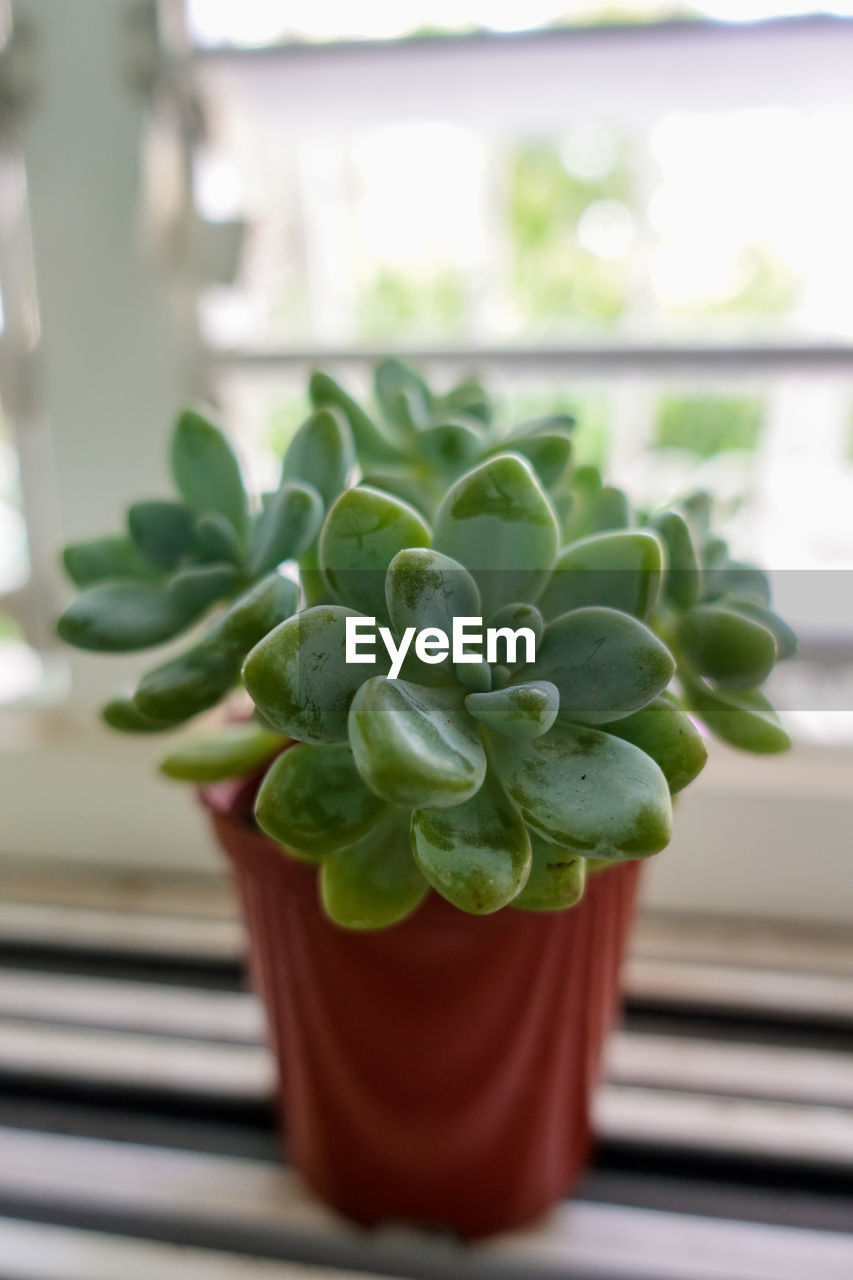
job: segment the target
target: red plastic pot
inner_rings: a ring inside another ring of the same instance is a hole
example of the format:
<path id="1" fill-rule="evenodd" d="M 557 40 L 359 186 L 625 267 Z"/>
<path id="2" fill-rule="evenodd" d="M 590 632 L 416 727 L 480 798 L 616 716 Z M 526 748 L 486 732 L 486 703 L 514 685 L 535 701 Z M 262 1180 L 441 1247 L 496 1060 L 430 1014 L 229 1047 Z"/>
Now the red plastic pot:
<path id="1" fill-rule="evenodd" d="M 219 838 L 231 861 L 248 923 L 252 971 L 266 1008 L 281 1079 L 280 1097 L 290 1157 L 323 1199 L 364 1225 L 397 1218 L 454 1229 L 466 1236 L 479 1236 L 523 1224 L 540 1214 L 574 1186 L 584 1170 L 591 1138 L 589 1111 L 604 1039 L 617 1011 L 619 966 L 629 928 L 640 863 L 623 863 L 592 877 L 582 902 L 568 913 L 532 914 L 508 909 L 487 917 L 467 916 L 433 893 L 406 922 L 376 933 L 352 933 L 330 923 L 319 907 L 315 868 L 289 858 L 249 823 L 254 785 L 209 788 L 205 795 Z"/>

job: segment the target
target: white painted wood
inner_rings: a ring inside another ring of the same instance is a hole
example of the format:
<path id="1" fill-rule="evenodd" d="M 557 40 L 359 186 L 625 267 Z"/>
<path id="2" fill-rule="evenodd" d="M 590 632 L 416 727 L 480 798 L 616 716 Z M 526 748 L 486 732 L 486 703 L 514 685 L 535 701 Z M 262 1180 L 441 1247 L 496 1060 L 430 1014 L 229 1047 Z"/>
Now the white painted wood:
<path id="1" fill-rule="evenodd" d="M 636 921 L 632 933 L 631 950 L 635 959 L 668 960 L 678 964 L 706 963 L 743 967 L 853 976 L 853 930 L 840 928 L 797 926 L 790 923 L 696 915 L 684 916 L 659 912 L 641 912 Z"/>
<path id="2" fill-rule="evenodd" d="M 259 1004 L 251 995 L 169 985 L 83 977 L 0 968 L 0 1019 L 14 1018 L 103 1029 L 249 1043 L 262 1041 L 264 1034 L 263 1012 Z"/>
<path id="3" fill-rule="evenodd" d="M 172 959 L 193 959 L 238 960 L 245 952 L 243 928 L 237 920 L 204 919 L 138 912 L 123 912 L 37 903 L 6 903 L 0 903 L 0 941 L 31 945 L 77 949 L 95 948 L 106 949 L 117 954 L 142 953 Z"/>
<path id="4" fill-rule="evenodd" d="M 394 120 L 446 120 L 488 132 L 553 130 L 555 119 L 613 117 L 615 89 L 618 85 L 618 114 L 636 124 L 675 110 L 718 111 L 721 103 L 720 66 L 725 65 L 725 109 L 763 107 L 770 101 L 788 104 L 849 103 L 849 70 L 853 49 L 853 24 L 814 20 L 759 26 L 731 26 L 695 23 L 588 29 L 530 35 L 341 46 L 293 46 L 257 52 L 200 54 L 192 61 L 204 88 L 214 101 L 235 94 L 272 125 L 291 131 L 296 118 L 303 136 L 354 131 L 387 122 L 392 102 Z"/>
<path id="5" fill-rule="evenodd" d="M 85 1081 L 89 1085 L 153 1089 L 199 1097 L 219 1097 L 234 1102 L 266 1100 L 274 1091 L 274 1069 L 271 1057 L 263 1046 L 226 1044 L 66 1027 L 56 1027 L 6 1019 L 0 1021 L 0 1069 L 42 1079 Z"/>
<path id="6" fill-rule="evenodd" d="M 729 1095 L 753 1099 L 770 1099 L 853 1108 L 853 1061 L 849 1053 L 683 1037 L 676 1035 L 654 1035 L 623 1031 L 610 1038 L 605 1060 L 605 1075 L 612 1084 Z"/>
<path id="7" fill-rule="evenodd" d="M 0 1217 L 0 1280 L 149 1280 L 159 1274 L 171 1280 L 336 1280 L 341 1280 L 341 1272 L 310 1266 L 252 1258 L 213 1250 L 174 1246 L 125 1237 Z M 350 1280 L 370 1280 L 362 1273 L 346 1272 Z"/>
<path id="8" fill-rule="evenodd" d="M 484 1277 L 606 1277 L 610 1280 L 801 1280 L 807 1275 L 825 1280 L 848 1280 L 853 1271 L 853 1236 L 581 1202 L 565 1203 L 532 1228 L 466 1248 L 456 1246 L 444 1237 L 395 1228 L 366 1232 L 354 1229 L 317 1201 L 292 1171 L 271 1163 L 0 1129 L 0 1190 L 43 1208 L 61 1204 L 83 1215 L 113 1213 L 144 1216 L 149 1222 L 190 1224 L 201 1233 L 212 1226 L 245 1234 L 268 1233 L 282 1245 L 296 1241 L 302 1258 L 368 1270 L 379 1267 L 422 1276 Z"/>
<path id="9" fill-rule="evenodd" d="M 655 1003 L 687 1005 L 700 1011 L 707 1008 L 762 1013 L 805 1020 L 828 1019 L 847 1021 L 853 1019 L 853 979 L 833 974 L 798 973 L 713 964 L 698 964 L 633 957 L 628 960 L 624 976 L 625 990 L 631 997 Z"/>
<path id="10" fill-rule="evenodd" d="M 826 1164 L 853 1170 L 853 1113 L 841 1108 L 678 1092 L 670 1090 L 608 1085 L 600 1089 L 594 1110 L 596 1129 L 603 1137 L 651 1146 L 801 1162 Z"/>

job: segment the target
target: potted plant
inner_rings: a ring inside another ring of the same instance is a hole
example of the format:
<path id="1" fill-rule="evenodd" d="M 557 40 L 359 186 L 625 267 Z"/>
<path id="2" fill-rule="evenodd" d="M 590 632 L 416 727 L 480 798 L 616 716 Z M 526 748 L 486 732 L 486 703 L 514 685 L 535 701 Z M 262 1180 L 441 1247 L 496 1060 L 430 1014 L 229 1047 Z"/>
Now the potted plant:
<path id="1" fill-rule="evenodd" d="M 283 487 L 251 512 L 224 436 L 197 414 L 182 415 L 173 442 L 174 473 L 183 502 L 131 507 L 128 538 L 68 549 L 65 562 L 85 591 L 59 622 L 62 636 L 85 647 L 115 650 L 160 641 L 192 623 L 213 601 L 224 603 L 200 642 L 143 678 L 133 695 L 106 708 L 108 722 L 122 729 L 167 729 L 217 702 L 241 680 L 254 705 L 254 719 L 180 744 L 165 757 L 164 772 L 199 783 L 233 866 L 249 927 L 253 974 L 268 1012 L 290 1153 L 312 1185 L 330 1202 L 364 1223 L 399 1217 L 479 1235 L 528 1221 L 571 1187 L 583 1169 L 589 1142 L 589 1103 L 604 1039 L 617 1005 L 619 968 L 641 861 L 666 847 L 672 829 L 672 797 L 696 778 L 706 759 L 705 740 L 688 711 L 725 740 L 753 751 L 782 751 L 789 741 L 760 687 L 777 659 L 793 652 L 793 635 L 769 609 L 767 581 L 757 569 L 732 560 L 711 526 L 711 500 L 700 494 L 667 511 L 638 513 L 592 469 L 571 466 L 571 420 L 558 418 L 499 433 L 489 400 L 473 380 L 438 397 L 407 367 L 390 360 L 376 370 L 378 416 L 369 414 L 325 374 L 311 379 L 314 410 L 285 455 Z"/>

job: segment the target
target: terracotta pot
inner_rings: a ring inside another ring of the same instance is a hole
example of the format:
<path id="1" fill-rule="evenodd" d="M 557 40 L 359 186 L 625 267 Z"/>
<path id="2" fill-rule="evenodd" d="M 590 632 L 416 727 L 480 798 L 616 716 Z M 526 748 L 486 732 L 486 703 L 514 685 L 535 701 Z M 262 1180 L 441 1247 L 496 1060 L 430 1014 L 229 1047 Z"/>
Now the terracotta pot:
<path id="1" fill-rule="evenodd" d="M 376 933 L 351 933 L 330 923 L 319 908 L 315 868 L 289 858 L 248 823 L 254 784 L 210 789 L 205 796 L 219 838 L 231 860 L 248 922 L 253 975 L 266 1008 L 281 1079 L 280 1097 L 290 1157 L 323 1199 L 363 1224 L 396 1218 L 455 1229 L 470 1237 L 519 1226 L 540 1214 L 575 1185 L 584 1169 L 590 1142 L 589 1106 L 604 1040 L 618 1007 L 618 972 L 633 909 L 639 863 L 624 863 L 593 876 L 580 906 L 565 913 L 529 914 L 508 909 L 487 917 L 468 917 L 434 894 L 404 923 Z"/>

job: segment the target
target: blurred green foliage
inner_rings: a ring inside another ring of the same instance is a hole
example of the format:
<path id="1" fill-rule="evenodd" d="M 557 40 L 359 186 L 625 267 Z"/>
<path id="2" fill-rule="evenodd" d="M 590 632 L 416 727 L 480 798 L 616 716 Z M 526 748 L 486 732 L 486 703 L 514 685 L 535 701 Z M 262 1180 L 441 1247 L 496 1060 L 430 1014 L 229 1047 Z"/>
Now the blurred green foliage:
<path id="1" fill-rule="evenodd" d="M 464 324 L 467 306 L 464 282 L 458 269 L 446 267 L 424 277 L 385 265 L 377 271 L 360 293 L 357 300 L 357 330 L 360 336 L 367 339 L 395 338 L 402 328 L 409 332 L 451 335 L 460 332 Z"/>
<path id="2" fill-rule="evenodd" d="M 664 396 L 658 402 L 653 431 L 653 439 L 656 446 L 688 450 L 700 457 L 707 458 L 724 451 L 735 449 L 752 451 L 757 447 L 763 425 L 764 401 L 760 396 L 729 396 L 705 395 L 701 396 Z"/>

